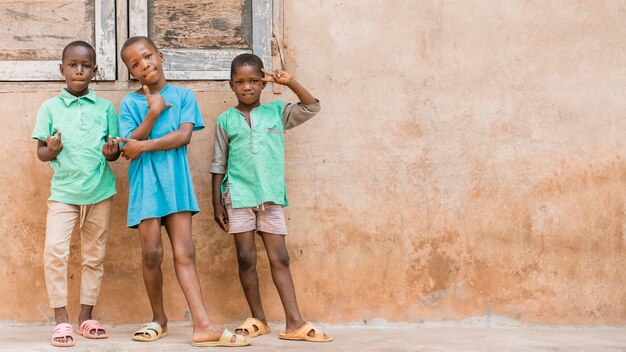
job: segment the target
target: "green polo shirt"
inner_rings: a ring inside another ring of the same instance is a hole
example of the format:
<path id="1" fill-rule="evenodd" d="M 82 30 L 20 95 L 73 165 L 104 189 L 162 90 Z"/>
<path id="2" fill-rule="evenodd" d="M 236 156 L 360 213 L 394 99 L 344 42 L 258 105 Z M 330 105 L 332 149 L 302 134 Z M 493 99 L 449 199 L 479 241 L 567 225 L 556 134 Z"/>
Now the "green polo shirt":
<path id="1" fill-rule="evenodd" d="M 51 182 L 51 195 L 49 200 L 70 204 L 82 205 L 94 204 L 110 197 L 116 193 L 115 177 L 102 152 L 102 147 L 110 135 L 114 138 L 119 135 L 117 114 L 113 104 L 108 100 L 97 97 L 94 91 L 90 89 L 88 94 L 77 98 L 63 89 L 60 95 L 44 101 L 38 112 L 32 138 L 45 141 L 49 135 L 56 136 L 59 130 L 62 134 L 63 149 L 50 163 L 54 173 Z"/>
<path id="2" fill-rule="evenodd" d="M 250 112 L 250 125 L 248 125 L 243 114 L 235 108 L 231 108 L 220 115 L 217 121 L 212 164 L 210 173 L 225 174 L 222 192 L 228 183 L 233 208 L 241 208 L 252 207 L 268 202 L 284 206 L 288 205 L 284 176 L 285 172 L 284 157 L 284 134 L 286 130 L 296 126 L 312 118 L 320 109 L 319 102 L 310 105 L 298 104 L 285 104 L 280 100 L 261 105 Z"/>

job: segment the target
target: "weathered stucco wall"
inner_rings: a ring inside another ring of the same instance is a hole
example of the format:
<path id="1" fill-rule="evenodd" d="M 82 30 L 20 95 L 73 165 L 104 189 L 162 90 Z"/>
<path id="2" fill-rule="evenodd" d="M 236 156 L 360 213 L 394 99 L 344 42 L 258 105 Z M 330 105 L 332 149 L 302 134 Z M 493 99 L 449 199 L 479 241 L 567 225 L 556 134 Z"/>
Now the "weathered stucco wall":
<path id="1" fill-rule="evenodd" d="M 290 234 L 288 243 L 300 306 L 306 318 L 326 322 L 350 322 L 376 319 L 410 322 L 495 315 L 522 321 L 550 324 L 626 324 L 626 297 L 624 283 L 626 227 L 626 112 L 626 5 L 619 1 L 544 2 L 540 1 L 362 1 L 287 1 L 284 10 L 288 69 L 322 101 L 323 112 L 315 119 L 287 134 L 287 179 L 291 206 L 286 209 Z M 38 105 L 55 91 L 31 89 L 0 94 L 0 150 L 0 235 L 4 241 L 0 259 L 0 319 L 30 322 L 50 320 L 41 261 L 50 168 L 35 158 L 35 142 L 29 139 Z M 213 225 L 208 172 L 214 119 L 234 101 L 223 85 L 221 91 L 196 90 L 208 128 L 193 135 L 190 158 L 202 212 L 194 218 L 194 236 L 206 303 L 217 320 L 233 322 L 249 314 L 238 281 L 232 240 Z M 127 161 L 114 163 L 118 184 L 103 290 L 95 315 L 108 323 L 139 322 L 151 318 L 140 272 L 140 249 L 136 232 L 125 228 Z M 189 319 L 185 301 L 175 281 L 169 250 L 164 265 L 167 309 L 173 321 Z M 271 322 L 285 320 L 260 246 L 261 289 Z M 70 275 L 72 314 L 76 313 L 79 274 L 78 241 L 75 237 Z M 100 91 L 118 104 L 125 91 Z M 269 95 L 265 99 L 293 99 L 293 94 Z"/>

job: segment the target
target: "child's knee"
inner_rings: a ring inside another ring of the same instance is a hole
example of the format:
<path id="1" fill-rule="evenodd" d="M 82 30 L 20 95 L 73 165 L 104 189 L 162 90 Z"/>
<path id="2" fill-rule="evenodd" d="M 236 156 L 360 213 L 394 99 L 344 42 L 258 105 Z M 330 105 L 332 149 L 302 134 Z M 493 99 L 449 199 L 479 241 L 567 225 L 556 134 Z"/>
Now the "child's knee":
<path id="1" fill-rule="evenodd" d="M 195 250 L 195 249 L 191 248 L 192 249 L 179 250 L 174 252 L 174 260 L 176 264 L 184 264 L 182 265 L 195 264 L 196 257 Z"/>
<path id="2" fill-rule="evenodd" d="M 160 266 L 163 258 L 163 254 L 162 251 L 156 250 L 144 250 L 143 256 L 143 260 L 144 266 L 148 267 L 148 268 L 152 269 L 156 268 Z"/>
<path id="3" fill-rule="evenodd" d="M 269 260 L 271 265 L 274 266 L 278 265 L 279 266 L 288 267 L 290 263 L 290 258 L 288 253 L 285 249 L 285 251 L 280 251 L 270 256 Z"/>
<path id="4" fill-rule="evenodd" d="M 256 264 L 256 255 L 255 251 L 239 251 L 237 258 L 239 267 L 240 269 L 245 271 L 254 269 Z"/>

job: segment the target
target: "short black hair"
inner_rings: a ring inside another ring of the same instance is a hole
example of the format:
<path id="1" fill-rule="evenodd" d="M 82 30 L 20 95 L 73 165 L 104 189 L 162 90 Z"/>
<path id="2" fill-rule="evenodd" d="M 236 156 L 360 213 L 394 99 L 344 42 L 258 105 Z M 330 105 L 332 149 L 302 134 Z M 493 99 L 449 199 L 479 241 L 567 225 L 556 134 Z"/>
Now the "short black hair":
<path id="1" fill-rule="evenodd" d="M 67 51 L 71 48 L 79 46 L 86 48 L 90 51 L 94 64 L 96 63 L 96 54 L 95 50 L 92 45 L 86 42 L 81 40 L 77 40 L 70 43 L 66 45 L 62 52 L 62 62 L 64 62 Z"/>
<path id="2" fill-rule="evenodd" d="M 130 46 L 138 42 L 143 41 L 146 43 L 155 50 L 158 51 L 158 49 L 154 42 L 149 38 L 145 36 L 135 36 L 128 38 L 123 45 L 120 51 L 120 56 L 124 61 L 123 56 L 123 52 Z"/>
<path id="3" fill-rule="evenodd" d="M 235 71 L 239 68 L 245 66 L 249 66 L 257 68 L 262 75 L 261 69 L 264 68 L 262 60 L 256 55 L 248 53 L 244 53 L 239 55 L 232 60 L 230 74 L 231 80 Z"/>

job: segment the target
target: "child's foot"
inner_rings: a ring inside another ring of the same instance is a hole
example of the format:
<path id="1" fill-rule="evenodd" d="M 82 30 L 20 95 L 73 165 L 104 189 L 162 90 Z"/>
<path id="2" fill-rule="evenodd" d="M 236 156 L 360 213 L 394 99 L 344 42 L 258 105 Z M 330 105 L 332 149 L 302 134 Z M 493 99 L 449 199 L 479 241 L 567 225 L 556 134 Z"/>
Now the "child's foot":
<path id="1" fill-rule="evenodd" d="M 194 329 L 192 339 L 194 341 L 202 341 L 219 340 L 224 330 L 224 329 L 216 325 L 210 325 L 202 328 L 198 327 L 197 329 L 194 325 Z"/>
<path id="2" fill-rule="evenodd" d="M 239 335 L 233 333 L 226 329 L 222 329 L 221 334 L 216 339 L 213 332 L 213 328 L 208 335 L 204 334 L 197 334 L 194 331 L 192 342 L 192 346 L 201 347 L 240 347 L 250 345 L 250 341 L 246 337 Z M 210 338 L 204 338 L 209 335 L 214 335 Z"/>

